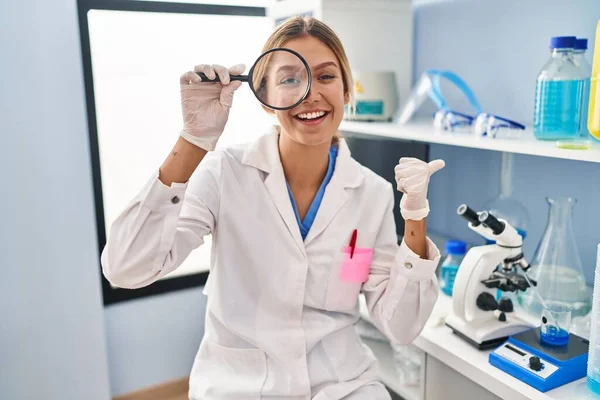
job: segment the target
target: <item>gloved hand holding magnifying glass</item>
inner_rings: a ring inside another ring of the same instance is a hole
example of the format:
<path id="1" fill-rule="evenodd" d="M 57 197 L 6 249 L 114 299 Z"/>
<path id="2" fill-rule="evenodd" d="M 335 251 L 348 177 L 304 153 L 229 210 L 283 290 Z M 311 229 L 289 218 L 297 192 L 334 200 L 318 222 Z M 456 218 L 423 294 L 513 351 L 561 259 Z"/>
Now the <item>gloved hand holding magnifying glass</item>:
<path id="1" fill-rule="evenodd" d="M 294 50 L 283 48 L 274 48 L 262 54 L 251 67 L 248 75 L 241 75 L 246 67 L 240 64 L 228 69 L 218 65 L 198 65 L 193 73 L 189 72 L 181 77 L 182 108 L 184 121 L 184 128 L 181 134 L 184 139 L 206 150 L 214 150 L 216 143 L 224 128 L 232 102 L 233 92 L 244 82 L 248 82 L 252 91 L 261 104 L 270 109 L 277 110 L 286 110 L 296 107 L 305 99 L 309 92 L 312 78 L 310 69 L 305 59 Z"/>

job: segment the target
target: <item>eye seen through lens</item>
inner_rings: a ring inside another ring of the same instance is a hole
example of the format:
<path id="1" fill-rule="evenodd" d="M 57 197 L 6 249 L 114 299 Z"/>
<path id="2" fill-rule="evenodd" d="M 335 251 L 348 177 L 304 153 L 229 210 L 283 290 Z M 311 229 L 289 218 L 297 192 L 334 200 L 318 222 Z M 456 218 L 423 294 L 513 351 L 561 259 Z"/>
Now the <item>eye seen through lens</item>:
<path id="1" fill-rule="evenodd" d="M 304 98 L 308 92 L 310 80 L 310 72 L 304 60 L 291 51 L 284 49 L 278 49 L 263 54 L 254 65 L 252 70 L 250 79 L 251 87 L 259 101 L 269 108 L 276 109 L 289 109 L 299 104 Z"/>

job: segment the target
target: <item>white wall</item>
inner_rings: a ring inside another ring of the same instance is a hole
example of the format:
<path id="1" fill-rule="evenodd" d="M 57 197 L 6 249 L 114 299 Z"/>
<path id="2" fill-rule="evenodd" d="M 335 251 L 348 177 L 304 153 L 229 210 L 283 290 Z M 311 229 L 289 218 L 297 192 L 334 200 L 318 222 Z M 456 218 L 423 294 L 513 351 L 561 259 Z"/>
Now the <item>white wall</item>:
<path id="1" fill-rule="evenodd" d="M 2 182 L 0 237 L 2 274 L 0 280 L 0 398 L 10 400 L 62 400 L 71 399 L 106 400 L 110 398 L 107 368 L 107 357 L 95 231 L 87 131 L 78 28 L 75 0 L 31 0 L 5 1 L 0 2 L 0 119 L 0 167 Z"/>

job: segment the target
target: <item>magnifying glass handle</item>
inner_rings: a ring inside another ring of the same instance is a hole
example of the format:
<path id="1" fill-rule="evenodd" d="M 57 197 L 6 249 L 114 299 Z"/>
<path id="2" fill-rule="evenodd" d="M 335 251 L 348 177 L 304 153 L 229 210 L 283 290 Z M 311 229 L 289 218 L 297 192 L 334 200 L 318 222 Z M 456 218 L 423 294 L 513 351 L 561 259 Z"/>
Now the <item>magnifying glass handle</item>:
<path id="1" fill-rule="evenodd" d="M 230 75 L 230 81 L 235 81 L 248 82 L 249 76 L 247 75 Z M 203 73 L 197 73 L 201 78 L 203 83 L 204 82 L 220 82 L 220 79 L 218 75 L 215 76 L 215 79 L 210 79 Z"/>

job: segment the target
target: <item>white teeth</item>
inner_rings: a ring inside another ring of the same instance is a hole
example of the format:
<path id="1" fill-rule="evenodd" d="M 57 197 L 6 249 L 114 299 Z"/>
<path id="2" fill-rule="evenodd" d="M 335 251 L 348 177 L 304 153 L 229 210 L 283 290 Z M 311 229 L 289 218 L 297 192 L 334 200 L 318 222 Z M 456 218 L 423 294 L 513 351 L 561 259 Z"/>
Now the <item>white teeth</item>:
<path id="1" fill-rule="evenodd" d="M 315 111 L 317 112 L 306 113 L 302 113 L 297 115 L 299 118 L 304 119 L 313 119 L 321 117 L 326 114 L 325 113 L 324 111 Z"/>

